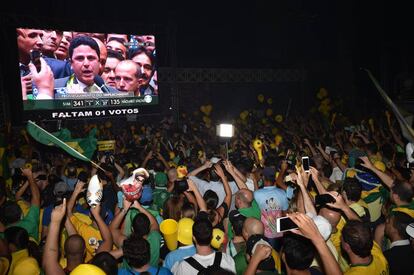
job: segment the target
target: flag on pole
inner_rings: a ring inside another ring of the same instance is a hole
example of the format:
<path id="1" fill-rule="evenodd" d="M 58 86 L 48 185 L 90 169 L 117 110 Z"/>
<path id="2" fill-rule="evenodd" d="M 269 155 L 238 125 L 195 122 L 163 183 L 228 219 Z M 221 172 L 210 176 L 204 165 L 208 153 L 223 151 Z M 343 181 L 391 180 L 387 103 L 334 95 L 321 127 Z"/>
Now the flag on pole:
<path id="1" fill-rule="evenodd" d="M 394 103 L 389 97 L 379 84 L 378 82 L 371 73 L 368 69 L 364 69 L 368 74 L 368 75 L 383 98 L 387 104 L 391 109 L 396 117 L 400 125 L 402 132 L 403 136 L 412 143 L 414 143 L 414 131 L 411 125 L 413 118 L 411 118 L 409 113 L 407 116 L 402 115 L 403 111 L 394 104 Z"/>
<path id="2" fill-rule="evenodd" d="M 96 128 L 92 129 L 89 133 L 88 137 L 82 138 L 73 139 L 69 130 L 67 129 L 63 129 L 60 131 L 52 134 L 42 128 L 35 123 L 29 120 L 27 126 L 27 130 L 32 137 L 37 141 L 48 146 L 55 145 L 66 151 L 67 153 L 76 158 L 80 159 L 84 161 L 91 162 L 91 158 L 96 149 L 97 145 L 97 140 L 95 137 L 96 132 Z"/>

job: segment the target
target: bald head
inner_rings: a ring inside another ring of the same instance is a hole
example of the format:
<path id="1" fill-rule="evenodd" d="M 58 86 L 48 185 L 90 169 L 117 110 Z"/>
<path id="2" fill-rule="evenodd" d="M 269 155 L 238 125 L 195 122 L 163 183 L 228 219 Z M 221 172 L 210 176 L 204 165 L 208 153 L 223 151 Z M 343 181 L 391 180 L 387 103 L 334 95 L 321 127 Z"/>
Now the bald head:
<path id="1" fill-rule="evenodd" d="M 324 207 L 320 209 L 319 214 L 321 216 L 322 216 L 328 220 L 332 227 L 332 232 L 334 232 L 336 231 L 336 227 L 340 220 L 341 216 L 340 212 Z"/>
<path id="2" fill-rule="evenodd" d="M 245 240 L 247 240 L 250 236 L 258 234 L 263 235 L 264 233 L 264 227 L 261 221 L 255 218 L 251 218 L 251 217 L 246 219 L 243 225 L 243 229 L 242 233 Z"/>
<path id="3" fill-rule="evenodd" d="M 235 194 L 235 204 L 237 208 L 246 208 L 251 207 L 254 196 L 253 197 L 253 192 L 247 189 L 243 189 L 245 188 L 241 189 Z"/>
<path id="4" fill-rule="evenodd" d="M 85 254 L 85 241 L 80 235 L 76 234 L 75 235 L 71 235 L 65 242 L 64 247 L 65 254 L 67 258 L 83 258 Z"/>

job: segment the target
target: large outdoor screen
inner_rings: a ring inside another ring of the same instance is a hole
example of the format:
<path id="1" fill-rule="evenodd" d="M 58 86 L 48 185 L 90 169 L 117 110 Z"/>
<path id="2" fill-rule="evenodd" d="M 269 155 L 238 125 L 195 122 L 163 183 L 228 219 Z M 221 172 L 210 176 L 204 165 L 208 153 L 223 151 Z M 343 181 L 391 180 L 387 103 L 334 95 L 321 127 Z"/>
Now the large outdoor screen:
<path id="1" fill-rule="evenodd" d="M 148 34 L 90 33 L 49 29 L 39 29 L 17 28 L 17 41 L 21 87 L 21 93 L 24 111 L 49 111 L 51 118 L 58 118 L 95 117 L 138 113 L 141 106 L 154 105 L 159 104 L 159 95 L 157 77 L 155 35 Z"/>

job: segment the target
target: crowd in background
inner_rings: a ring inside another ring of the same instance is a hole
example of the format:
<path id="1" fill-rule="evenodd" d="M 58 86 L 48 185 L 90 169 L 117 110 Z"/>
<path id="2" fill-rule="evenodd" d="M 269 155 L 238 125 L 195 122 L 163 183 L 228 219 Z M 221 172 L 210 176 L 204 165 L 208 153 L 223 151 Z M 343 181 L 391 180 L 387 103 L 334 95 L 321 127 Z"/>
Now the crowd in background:
<path id="1" fill-rule="evenodd" d="M 414 226 L 414 172 L 413 145 L 404 138 L 395 119 L 386 115 L 352 121 L 340 116 L 330 120 L 317 116 L 291 116 L 273 123 L 260 119 L 253 110 L 234 121 L 235 133 L 231 138 L 218 137 L 212 119 L 201 121 L 194 115 L 182 114 L 178 125 L 170 116 L 153 123 L 127 122 L 123 121 L 95 123 L 80 121 L 67 126 L 73 134 L 82 137 L 96 127 L 98 140 L 116 140 L 115 150 L 96 152 L 93 159 L 100 167 L 71 157 L 59 148 L 39 144 L 23 129 L 6 128 L 2 134 L 4 150 L 0 151 L 4 157 L 0 194 L 0 274 L 208 274 L 414 274 L 414 268 Z M 93 175 L 97 175 L 103 187 L 99 202 L 91 207 L 88 203 L 88 183 Z M 122 189 L 120 183 L 132 176 L 138 181 L 140 197 L 132 201 L 126 198 L 137 194 Z M 298 228 L 280 233 L 277 219 L 288 216 Z M 302 166 L 302 157 L 309 157 L 310 168 Z M 176 234 L 172 240 L 168 230 L 177 227 Z"/>

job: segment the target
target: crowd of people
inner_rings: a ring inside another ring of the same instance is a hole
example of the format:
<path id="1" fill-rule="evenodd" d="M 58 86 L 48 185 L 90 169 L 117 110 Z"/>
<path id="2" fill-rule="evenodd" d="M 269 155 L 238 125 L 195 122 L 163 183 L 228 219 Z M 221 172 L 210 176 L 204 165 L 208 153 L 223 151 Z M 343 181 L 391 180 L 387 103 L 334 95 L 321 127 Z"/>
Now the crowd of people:
<path id="1" fill-rule="evenodd" d="M 156 60 L 155 39 L 153 35 L 134 35 L 91 33 L 71 32 L 65 31 L 17 28 L 17 37 L 22 93 L 23 100 L 81 97 L 91 93 L 95 96 L 104 93 L 116 93 L 120 95 L 130 94 L 132 96 L 158 95 L 158 89 L 156 67 Z"/>
<path id="2" fill-rule="evenodd" d="M 98 140 L 116 140 L 116 148 L 111 151 L 95 153 L 94 159 L 98 166 L 71 157 L 59 148 L 38 144 L 22 129 L 3 130 L 4 151 L 11 173 L 10 179 L 4 169 L 0 187 L 0 274 L 276 274 L 414 274 L 414 256 L 414 173 L 413 144 L 406 141 L 394 119 L 376 118 L 353 123 L 339 118 L 330 122 L 320 117 L 291 117 L 277 123 L 263 123 L 252 110 L 250 116 L 236 120 L 234 137 L 224 139 L 216 135 L 214 127 L 199 121 L 193 116 L 183 114 L 179 126 L 169 117 L 157 123 L 128 122 L 92 124 L 85 121 L 66 126 L 81 137 L 94 127 L 98 129 Z M 89 181 L 96 174 L 103 190 L 88 188 Z M 288 230 L 281 229 L 285 216 L 296 226 Z M 122 187 L 131 177 L 136 185 L 134 190 L 130 185 Z M 302 157 L 309 157 L 309 165 L 302 165 Z"/>

